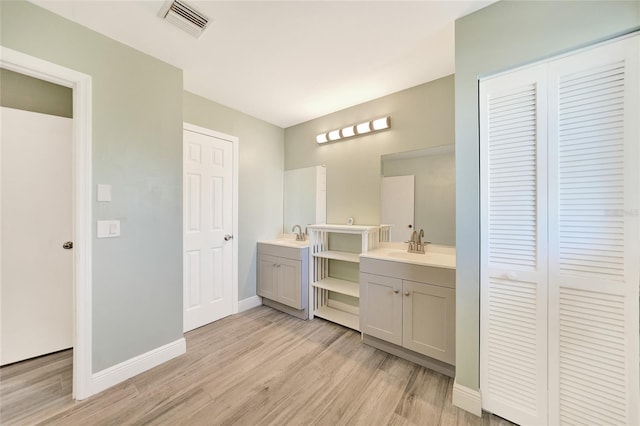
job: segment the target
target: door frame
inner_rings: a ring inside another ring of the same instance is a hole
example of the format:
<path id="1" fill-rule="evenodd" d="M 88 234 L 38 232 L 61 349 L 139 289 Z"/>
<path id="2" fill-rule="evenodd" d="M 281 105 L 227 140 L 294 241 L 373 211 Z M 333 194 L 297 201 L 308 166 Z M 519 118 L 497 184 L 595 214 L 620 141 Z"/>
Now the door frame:
<path id="1" fill-rule="evenodd" d="M 74 243 L 73 270 L 74 308 L 73 369 L 72 397 L 78 401 L 93 395 L 92 382 L 92 78 L 88 75 L 5 47 L 0 45 L 0 67 L 16 72 L 71 88 L 73 93 L 72 157 L 73 177 L 73 238 Z"/>
<path id="2" fill-rule="evenodd" d="M 183 130 L 189 131 L 224 140 L 232 143 L 232 234 L 233 238 L 232 257 L 232 314 L 238 313 L 238 248 L 239 244 L 238 229 L 238 200 L 239 152 L 239 138 L 237 137 L 189 123 L 183 122 Z M 183 253 L 184 251 L 184 217 L 183 219 Z M 183 309 L 183 323 L 184 321 L 184 307 Z"/>

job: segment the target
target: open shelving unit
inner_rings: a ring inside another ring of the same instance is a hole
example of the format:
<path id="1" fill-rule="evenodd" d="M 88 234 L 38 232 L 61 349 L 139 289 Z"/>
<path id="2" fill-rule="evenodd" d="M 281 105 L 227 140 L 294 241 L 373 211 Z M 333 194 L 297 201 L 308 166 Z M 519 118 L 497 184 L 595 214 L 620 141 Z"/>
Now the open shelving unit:
<path id="1" fill-rule="evenodd" d="M 339 225 L 323 224 L 309 226 L 310 241 L 309 318 L 316 316 L 359 331 L 359 308 L 329 299 L 330 293 L 337 293 L 359 299 L 359 282 L 352 281 L 330 276 L 330 261 L 334 260 L 358 264 L 360 254 L 378 248 L 380 237 L 380 226 Z M 331 233 L 344 234 L 354 234 L 359 235 L 361 240 L 360 251 L 356 253 L 352 252 L 333 250 L 329 248 L 329 237 Z"/>

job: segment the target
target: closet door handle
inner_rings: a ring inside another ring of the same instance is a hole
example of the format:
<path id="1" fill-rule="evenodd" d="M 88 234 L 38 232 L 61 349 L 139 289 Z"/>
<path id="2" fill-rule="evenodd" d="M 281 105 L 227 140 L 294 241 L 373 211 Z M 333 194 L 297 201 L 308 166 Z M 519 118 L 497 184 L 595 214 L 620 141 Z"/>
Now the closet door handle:
<path id="1" fill-rule="evenodd" d="M 395 289 L 392 291 L 396 294 L 400 293 L 399 292 L 399 289 Z"/>
<path id="2" fill-rule="evenodd" d="M 518 276 L 517 277 L 517 273 L 513 272 L 509 272 L 503 275 L 510 280 L 516 280 Z"/>
<path id="3" fill-rule="evenodd" d="M 406 296 L 410 296 L 410 292 L 409 291 L 405 291 L 404 294 Z"/>

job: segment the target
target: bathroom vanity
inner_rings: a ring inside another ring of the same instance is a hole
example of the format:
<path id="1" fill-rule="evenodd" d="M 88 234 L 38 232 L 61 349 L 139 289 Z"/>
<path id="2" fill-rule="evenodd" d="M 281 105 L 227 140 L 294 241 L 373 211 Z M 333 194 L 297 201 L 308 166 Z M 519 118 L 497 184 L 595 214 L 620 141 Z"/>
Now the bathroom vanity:
<path id="1" fill-rule="evenodd" d="M 262 297 L 263 304 L 285 312 L 302 319 L 308 319 L 308 286 L 309 241 L 297 241 L 293 238 L 284 237 L 274 240 L 257 242 L 257 294 Z"/>
<path id="2" fill-rule="evenodd" d="M 365 343 L 453 377 L 455 370 L 455 248 L 427 244 L 425 254 L 407 253 L 405 244 L 383 243 L 380 248 L 360 255 L 360 329 Z"/>

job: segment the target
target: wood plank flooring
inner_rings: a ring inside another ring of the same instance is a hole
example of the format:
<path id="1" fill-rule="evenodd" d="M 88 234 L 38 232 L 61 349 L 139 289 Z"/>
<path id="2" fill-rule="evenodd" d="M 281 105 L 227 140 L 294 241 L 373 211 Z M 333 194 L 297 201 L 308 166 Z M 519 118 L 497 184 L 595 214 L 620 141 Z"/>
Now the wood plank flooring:
<path id="1" fill-rule="evenodd" d="M 186 334 L 187 350 L 186 354 L 133 378 L 84 401 L 74 402 L 71 397 L 72 353 L 67 351 L 0 368 L 0 424 L 5 425 L 323 425 L 467 425 L 500 426 L 512 425 L 507 420 L 485 413 L 481 419 L 451 405 L 453 379 L 362 344 L 359 333 L 320 319 L 304 321 L 263 306 L 215 322 Z"/>

